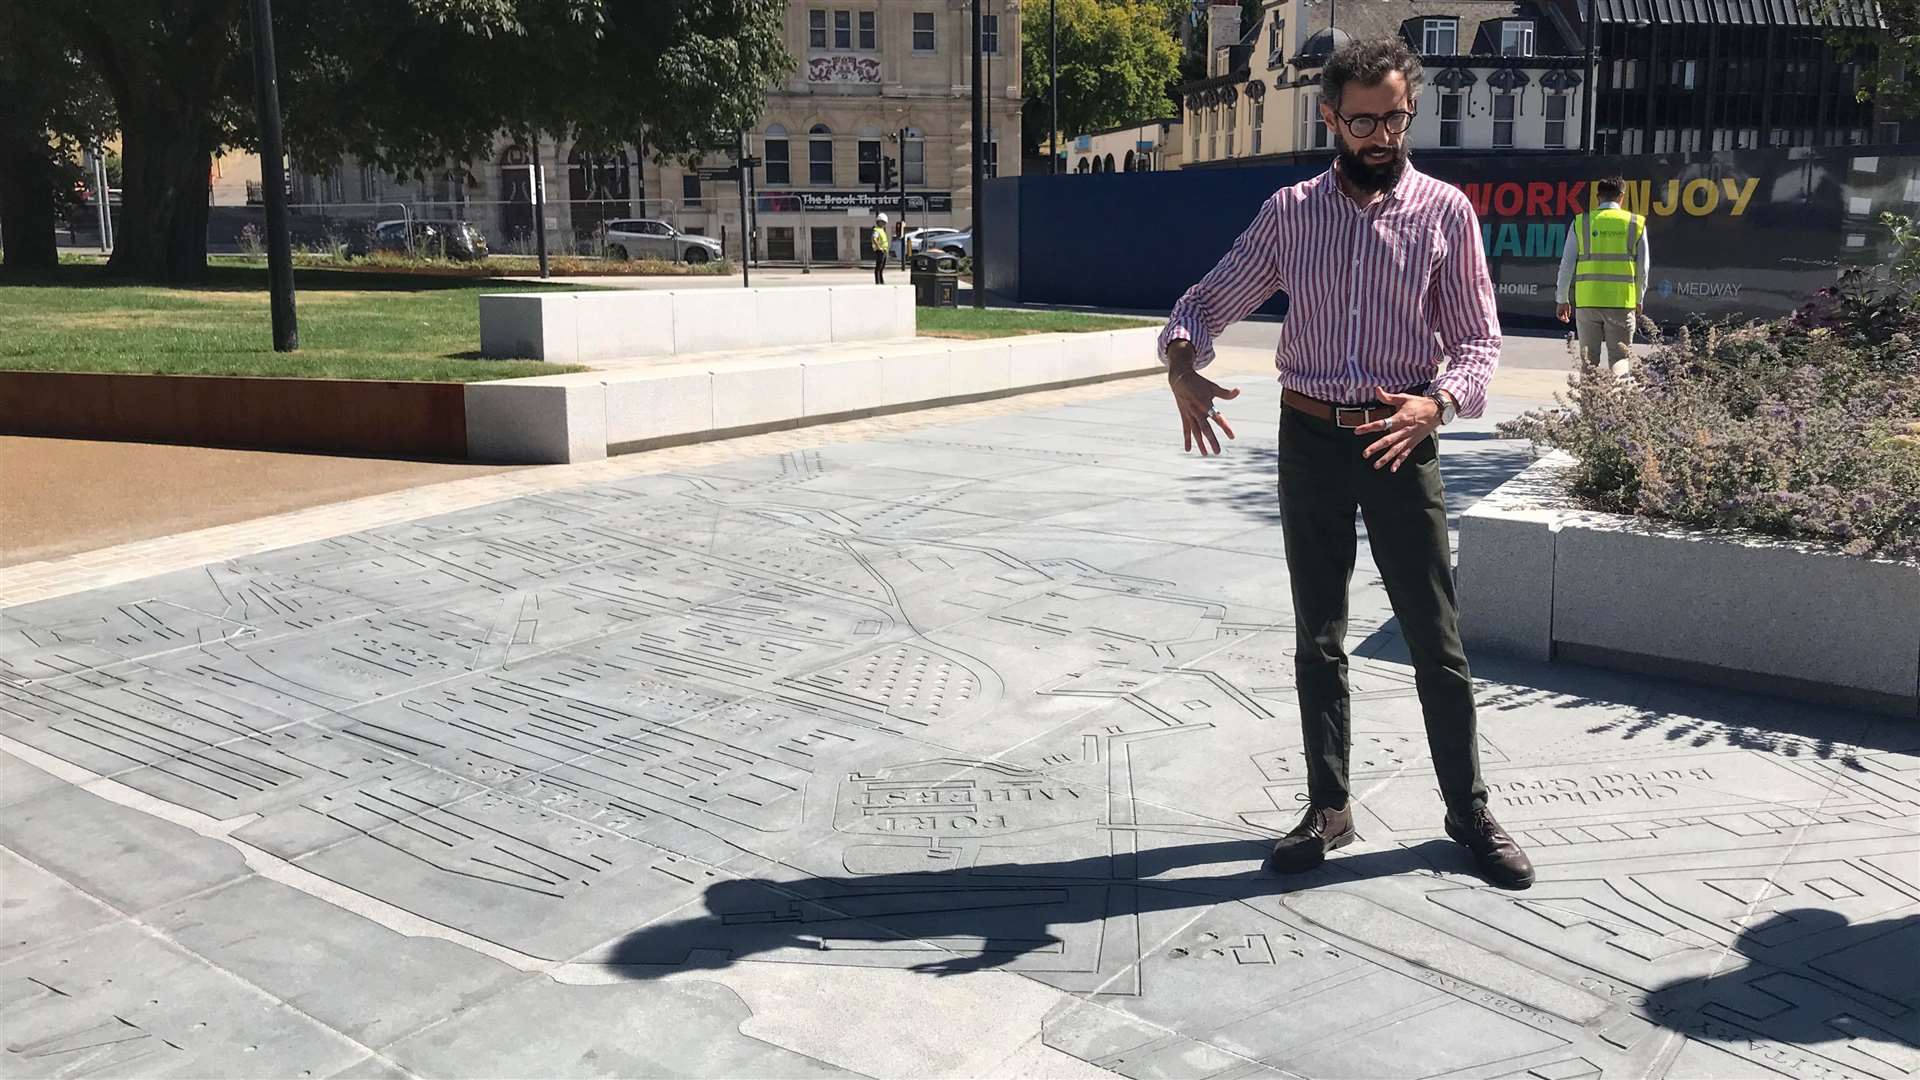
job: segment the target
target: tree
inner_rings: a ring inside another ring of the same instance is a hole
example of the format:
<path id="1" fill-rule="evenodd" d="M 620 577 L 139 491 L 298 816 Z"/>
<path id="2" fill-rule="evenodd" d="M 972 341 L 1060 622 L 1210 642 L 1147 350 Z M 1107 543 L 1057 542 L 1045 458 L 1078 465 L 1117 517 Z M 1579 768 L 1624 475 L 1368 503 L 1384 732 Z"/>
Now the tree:
<path id="1" fill-rule="evenodd" d="M 1057 4 L 1059 121 L 1063 136 L 1146 121 L 1167 114 L 1166 86 L 1177 78 L 1180 50 L 1167 20 L 1167 0 L 1052 0 Z M 1039 4 L 1029 4 L 1023 23 L 1023 150 L 1030 156 L 1041 154 L 1051 122 L 1048 76 L 1049 41 L 1047 11 Z"/>
<path id="2" fill-rule="evenodd" d="M 1831 28 L 1824 35 L 1837 51 L 1861 64 L 1856 94 L 1860 101 L 1874 100 L 1888 115 L 1902 119 L 1920 119 L 1920 0 L 1876 0 L 1883 30 Z M 1820 11 L 1831 18 L 1843 8 L 1837 0 L 1822 0 Z M 1850 4 L 1845 10 L 1855 10 Z"/>
<path id="3" fill-rule="evenodd" d="M 10 271 L 45 271 L 57 266 L 56 226 L 59 218 L 77 207 L 76 186 L 82 178 L 75 159 L 80 151 L 112 133 L 111 106 L 99 83 L 82 66 L 78 56 L 53 37 L 27 35 L 21 4 L 0 6 L 0 235 L 5 241 L 4 268 Z"/>
<path id="4" fill-rule="evenodd" d="M 757 120 L 767 86 L 792 64 L 782 45 L 783 0 L 278 0 L 273 13 L 288 147 L 300 161 L 325 165 L 348 153 L 393 173 L 421 174 L 484 154 L 499 131 L 566 134 L 594 143 L 642 142 L 661 156 L 690 154 Z M 252 74 L 246 0 L 62 0 L 33 6 L 44 31 L 71 44 L 102 77 L 112 97 L 121 135 L 126 190 L 111 268 L 131 276 L 192 281 L 203 276 L 211 157 L 224 147 L 254 148 Z"/>

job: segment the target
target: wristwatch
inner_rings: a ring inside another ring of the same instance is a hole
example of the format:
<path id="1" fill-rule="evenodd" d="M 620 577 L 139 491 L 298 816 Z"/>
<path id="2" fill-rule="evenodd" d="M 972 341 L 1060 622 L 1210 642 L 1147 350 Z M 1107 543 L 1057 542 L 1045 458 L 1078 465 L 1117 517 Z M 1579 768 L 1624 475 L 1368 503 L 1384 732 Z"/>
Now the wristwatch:
<path id="1" fill-rule="evenodd" d="M 1427 396 L 1440 407 L 1440 424 L 1444 426 L 1450 424 L 1457 418 L 1458 412 L 1457 407 L 1450 394 L 1440 390 L 1433 390 Z"/>

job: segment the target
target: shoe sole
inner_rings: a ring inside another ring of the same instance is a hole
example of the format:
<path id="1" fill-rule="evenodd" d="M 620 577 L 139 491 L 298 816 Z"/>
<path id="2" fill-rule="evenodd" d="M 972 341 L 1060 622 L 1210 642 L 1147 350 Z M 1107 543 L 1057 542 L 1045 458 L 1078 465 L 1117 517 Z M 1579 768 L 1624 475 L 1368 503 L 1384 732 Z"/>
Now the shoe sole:
<path id="1" fill-rule="evenodd" d="M 1307 863 L 1300 865 L 1283 867 L 1275 864 L 1274 857 L 1270 854 L 1265 863 L 1265 867 L 1269 872 L 1282 875 L 1309 871 L 1318 867 L 1324 863 L 1327 854 L 1349 845 L 1357 839 L 1357 831 L 1350 830 L 1324 845 L 1318 857 Z"/>
<path id="2" fill-rule="evenodd" d="M 1497 879 L 1490 875 L 1481 867 L 1477 856 L 1475 856 L 1475 865 L 1481 877 L 1489 883 L 1497 887 L 1516 890 L 1523 890 L 1531 887 L 1535 880 L 1535 875 L 1531 872 L 1523 878 Z M 1458 844 L 1468 849 L 1469 855 L 1473 854 L 1471 844 L 1457 832 L 1453 823 L 1450 819 L 1443 820 L 1443 825 L 1449 838 Z"/>

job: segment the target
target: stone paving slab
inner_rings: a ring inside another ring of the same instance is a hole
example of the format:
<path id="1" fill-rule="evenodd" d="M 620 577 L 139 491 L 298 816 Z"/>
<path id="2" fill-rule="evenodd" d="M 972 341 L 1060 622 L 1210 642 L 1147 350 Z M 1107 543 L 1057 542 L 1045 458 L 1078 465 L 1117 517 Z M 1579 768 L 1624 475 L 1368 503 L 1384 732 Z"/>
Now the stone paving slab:
<path id="1" fill-rule="evenodd" d="M 1216 461 L 1179 456 L 1159 386 L 1075 393 L 1041 409 L 954 411 L 918 423 L 814 430 L 678 458 L 523 472 L 281 525 L 281 534 L 209 537 L 147 562 L 94 558 L 107 580 L 5 607 L 0 631 L 0 1072 L 7 1076 L 875 1076 L 1378 1077 L 1801 1076 L 1908 1080 L 1920 1063 L 1920 727 L 1874 716 L 1508 659 L 1479 662 L 1482 752 L 1497 811 L 1537 858 L 1539 884 L 1518 894 L 1486 888 L 1444 833 L 1406 650 L 1363 545 L 1353 587 L 1354 781 L 1362 840 L 1312 874 L 1280 880 L 1259 871 L 1267 840 L 1296 821 L 1303 794 L 1284 551 L 1275 540 L 1271 384 L 1250 384 L 1235 409 L 1244 438 Z M 1526 448 L 1489 437 L 1492 417 L 1450 429 L 1443 452 L 1455 514 L 1526 464 Z"/>

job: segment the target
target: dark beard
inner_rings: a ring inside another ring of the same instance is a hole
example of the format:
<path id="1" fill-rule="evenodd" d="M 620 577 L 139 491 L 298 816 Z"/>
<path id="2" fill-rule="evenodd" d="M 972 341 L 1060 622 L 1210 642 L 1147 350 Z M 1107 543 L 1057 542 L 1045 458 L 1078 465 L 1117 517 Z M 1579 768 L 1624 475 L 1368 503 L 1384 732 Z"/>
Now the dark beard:
<path id="1" fill-rule="evenodd" d="M 1342 178 L 1354 189 L 1366 194 L 1375 194 L 1392 189 L 1402 177 L 1408 162 L 1408 146 L 1404 142 L 1393 149 L 1393 157 L 1384 164 L 1376 165 L 1370 164 L 1344 144 L 1340 147 L 1337 162 Z"/>

